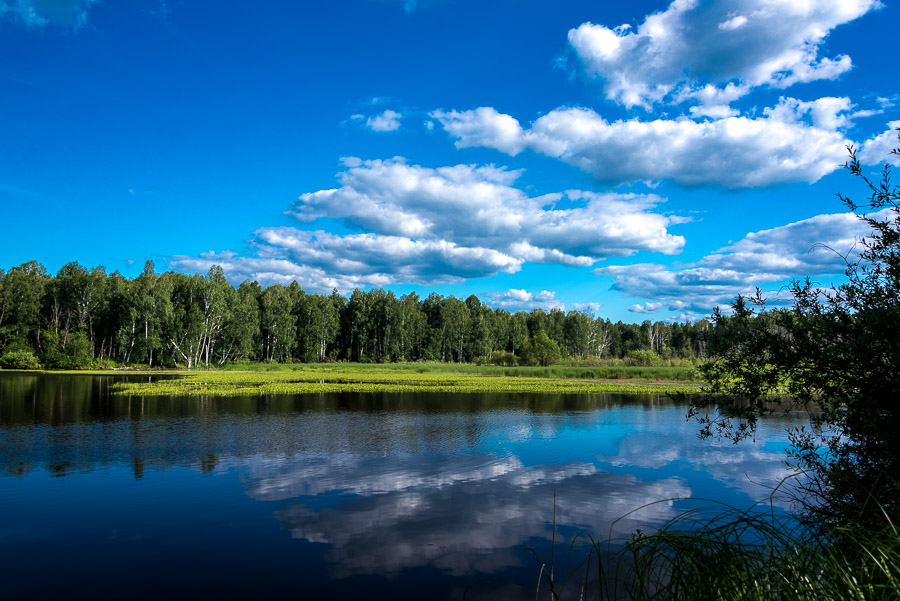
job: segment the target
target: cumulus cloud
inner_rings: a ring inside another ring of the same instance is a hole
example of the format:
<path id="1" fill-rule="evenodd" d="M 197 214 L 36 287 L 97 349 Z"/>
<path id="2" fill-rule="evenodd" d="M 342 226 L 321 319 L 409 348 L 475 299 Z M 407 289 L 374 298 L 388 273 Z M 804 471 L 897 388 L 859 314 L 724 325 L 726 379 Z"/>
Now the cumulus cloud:
<path id="1" fill-rule="evenodd" d="M 202 254 L 198 257 L 175 256 L 169 264 L 172 268 L 186 271 L 205 272 L 213 265 L 220 265 L 232 281 L 254 280 L 264 283 L 289 283 L 295 280 L 305 288 L 317 291 L 329 291 L 335 288 L 343 292 L 357 288 L 380 287 L 399 282 L 428 283 L 459 283 L 467 279 L 493 276 L 500 272 L 515 273 L 521 268 L 521 260 L 492 249 L 477 247 L 462 247 L 444 240 L 413 240 L 404 237 L 363 234 L 340 236 L 319 230 L 307 231 L 288 227 L 260 228 L 256 233 L 256 257 L 241 257 L 232 252 Z"/>
<path id="2" fill-rule="evenodd" d="M 664 200 L 653 194 L 604 194 L 574 190 L 531 198 L 513 184 L 521 173 L 494 166 L 460 165 L 433 169 L 407 163 L 402 159 L 364 161 L 351 157 L 343 159 L 345 170 L 339 175 L 340 187 L 302 194 L 287 212 L 308 225 L 323 219 L 337 219 L 361 233 L 339 235 L 320 230 L 265 226 L 255 232 L 253 257 L 240 257 L 232 253 L 208 253 L 199 257 L 174 257 L 171 268 L 202 272 L 213 264 L 221 264 L 231 280 L 256 279 L 263 283 L 296 281 L 314 290 L 348 289 L 405 282 L 424 284 L 449 283 L 519 271 L 524 262 L 549 263 L 587 268 L 605 257 L 626 257 L 642 250 L 671 254 L 679 253 L 685 238 L 668 233 L 668 226 L 684 221 L 679 217 L 660 214 L 653 209 Z M 555 208 L 559 200 L 566 198 L 568 209 Z"/>
<path id="3" fill-rule="evenodd" d="M 486 294 L 486 303 L 496 309 L 505 309 L 513 312 L 522 310 L 529 311 L 536 309 L 541 309 L 548 311 L 552 309 L 564 309 L 565 305 L 555 298 L 555 292 L 545 290 L 535 293 L 528 292 L 524 289 L 510 289 L 504 292 L 495 292 Z"/>
<path id="4" fill-rule="evenodd" d="M 864 142 L 858 154 L 858 157 L 862 163 L 867 164 L 876 165 L 884 161 L 896 166 L 900 166 L 900 156 L 890 153 L 894 149 L 900 147 L 900 140 L 898 140 L 898 128 L 900 128 L 900 120 L 888 122 L 888 129 L 884 132 L 875 136 Z"/>
<path id="5" fill-rule="evenodd" d="M 400 113 L 389 109 L 380 114 L 368 118 L 366 122 L 366 126 L 373 131 L 378 132 L 388 132 L 397 130 L 401 126 L 400 119 L 404 116 Z"/>
<path id="6" fill-rule="evenodd" d="M 844 55 L 825 57 L 819 55 L 820 46 L 832 29 L 856 19 L 882 5 L 878 0 L 809 0 L 802 2 L 791 0 L 674 0 L 666 10 L 649 15 L 635 28 L 625 24 L 614 28 L 587 22 L 568 32 L 568 41 L 588 77 L 601 80 L 606 98 L 628 107 L 639 106 L 649 109 L 653 104 L 695 100 L 703 106 L 722 107 L 756 87 L 785 88 L 798 83 L 835 78 L 852 68 L 851 57 Z"/>
<path id="7" fill-rule="evenodd" d="M 394 282 L 387 274 L 374 273 L 354 274 L 336 274 L 327 272 L 321 267 L 299 264 L 284 258 L 249 256 L 240 256 L 230 250 L 218 253 L 210 251 L 196 257 L 184 255 L 174 255 L 167 264 L 169 268 L 185 272 L 206 273 L 212 266 L 217 265 L 222 267 L 226 276 L 233 282 L 240 282 L 245 280 L 256 281 L 264 285 L 277 284 L 287 285 L 296 280 L 303 288 L 318 292 L 328 292 L 335 288 L 343 292 L 368 286 L 380 287 Z"/>
<path id="8" fill-rule="evenodd" d="M 430 117 L 439 121 L 450 134 L 457 139 L 456 144 L 457 148 L 477 146 L 493 148 L 514 156 L 524 150 L 526 146 L 521 126 L 518 120 L 508 115 L 500 113 L 491 107 L 480 107 L 473 110 L 460 112 L 455 110 L 447 112 L 439 110 L 430 112 Z"/>
<path id="9" fill-rule="evenodd" d="M 504 291 L 487 293 L 483 295 L 486 304 L 495 309 L 503 309 L 513 312 L 540 309 L 548 312 L 554 309 L 567 310 L 567 305 L 556 298 L 556 291 L 542 290 L 538 292 L 530 292 L 524 289 L 513 289 Z M 588 302 L 586 303 L 573 303 L 570 308 L 575 311 L 587 313 L 597 313 L 603 305 L 597 302 Z"/>
<path id="10" fill-rule="evenodd" d="M 841 275 L 846 267 L 845 258 L 852 260 L 859 249 L 858 241 L 870 233 L 864 223 L 851 213 L 821 215 L 775 228 L 750 233 L 736 243 L 722 248 L 692 264 L 673 268 L 657 264 L 646 263 L 598 268 L 593 273 L 614 277 L 612 288 L 629 296 L 650 299 L 647 303 L 629 306 L 630 312 L 651 313 L 664 309 L 707 314 L 716 306 L 726 307 L 739 294 L 753 294 L 755 287 L 796 278 Z M 786 289 L 765 292 L 771 303 L 788 302 L 791 298 Z"/>
<path id="11" fill-rule="evenodd" d="M 628 307 L 628 311 L 630 312 L 646 314 L 655 313 L 665 308 L 665 303 L 659 302 L 648 302 L 641 304 L 634 304 Z"/>
<path id="12" fill-rule="evenodd" d="M 585 266 L 607 256 L 629 256 L 642 249 L 675 255 L 685 243 L 683 237 L 670 234 L 666 227 L 680 220 L 651 211 L 664 200 L 655 195 L 597 193 L 573 190 L 531 198 L 513 184 L 521 173 L 494 166 L 459 165 L 434 169 L 406 163 L 402 158 L 389 160 L 347 161 L 348 168 L 340 177 L 341 187 L 301 195 L 290 212 L 302 221 L 309 222 L 321 218 L 343 219 L 351 227 L 386 235 L 425 239 L 451 240 L 460 245 L 493 248 L 528 261 Z M 573 208 L 557 209 L 552 205 L 564 197 L 574 202 Z"/>
<path id="13" fill-rule="evenodd" d="M 573 165 L 590 174 L 600 182 L 613 185 L 636 181 L 657 181 L 667 179 L 686 186 L 715 185 L 736 188 L 805 181 L 813 182 L 837 169 L 845 161 L 847 140 L 837 128 L 847 125 L 852 104 L 845 98 L 823 98 L 810 103 L 783 97 L 778 105 L 765 110 L 761 117 L 731 116 L 702 121 L 689 119 L 619 120 L 610 122 L 594 111 L 586 108 L 558 108 L 540 117 L 526 131 L 515 119 L 484 107 L 468 111 L 435 112 L 431 113 L 456 140 L 457 147 L 482 146 L 513 154 L 526 148 Z"/>
<path id="14" fill-rule="evenodd" d="M 28 27 L 40 27 L 48 25 L 77 29 L 86 23 L 89 8 L 99 0 L 0 0 L 0 20 L 7 17 Z"/>
<path id="15" fill-rule="evenodd" d="M 380 113 L 372 115 L 368 115 L 361 113 L 356 113 L 351 115 L 348 120 L 342 123 L 346 125 L 349 122 L 355 122 L 375 132 L 388 132 L 395 131 L 400 128 L 403 114 L 394 110 L 388 109 Z M 378 98 L 374 98 L 365 102 L 366 105 L 375 106 L 385 100 Z"/>

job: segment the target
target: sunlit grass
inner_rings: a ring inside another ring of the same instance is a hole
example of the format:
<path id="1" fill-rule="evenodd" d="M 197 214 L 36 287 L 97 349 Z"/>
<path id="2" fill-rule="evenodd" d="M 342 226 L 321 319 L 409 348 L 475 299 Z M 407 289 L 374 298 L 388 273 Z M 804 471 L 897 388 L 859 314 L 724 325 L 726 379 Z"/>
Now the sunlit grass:
<path id="1" fill-rule="evenodd" d="M 568 371 L 582 368 L 568 368 L 556 373 L 552 368 L 488 368 L 475 366 L 425 365 L 415 364 L 383 365 L 330 364 L 326 365 L 278 365 L 276 369 L 245 371 L 230 370 L 181 372 L 184 377 L 152 382 L 116 384 L 116 394 L 139 395 L 185 395 L 222 396 L 360 392 L 553 393 L 602 393 L 615 392 L 654 393 L 699 392 L 699 385 L 667 379 L 659 381 L 650 378 L 607 381 L 572 375 Z M 507 375 L 508 369 L 524 371 Z"/>
<path id="2" fill-rule="evenodd" d="M 698 370 L 690 366 L 627 366 L 619 364 L 574 366 L 568 365 L 556 365 L 544 367 L 534 366 L 506 366 L 446 363 L 442 362 L 409 362 L 380 364 L 348 363 L 316 364 L 251 363 L 230 365 L 222 369 L 234 371 L 291 371 L 310 368 L 329 369 L 345 369 L 350 367 L 358 371 L 395 371 L 425 373 L 475 374 L 496 376 L 539 377 L 593 379 L 637 379 L 642 380 L 700 382 Z"/>

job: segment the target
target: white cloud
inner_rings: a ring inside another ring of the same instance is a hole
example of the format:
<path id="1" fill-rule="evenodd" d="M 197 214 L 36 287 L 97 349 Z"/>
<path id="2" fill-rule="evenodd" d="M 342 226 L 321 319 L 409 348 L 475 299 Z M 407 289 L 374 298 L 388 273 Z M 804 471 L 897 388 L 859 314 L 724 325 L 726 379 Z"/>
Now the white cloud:
<path id="1" fill-rule="evenodd" d="M 445 240 L 413 240 L 407 237 L 372 234 L 356 234 L 340 236 L 322 231 L 313 232 L 284 227 L 259 229 L 256 233 L 263 253 L 285 254 L 295 262 L 320 266 L 330 273 L 356 274 L 369 272 L 388 274 L 403 281 L 433 281 L 448 277 L 455 280 L 493 275 L 499 272 L 514 273 L 520 269 L 522 260 L 489 248 L 460 246 Z"/>
<path id="2" fill-rule="evenodd" d="M 567 310 L 567 305 L 556 298 L 556 293 L 548 290 L 542 290 L 535 293 L 522 289 L 510 289 L 502 292 L 492 292 L 484 294 L 486 304 L 495 309 L 504 309 L 512 312 L 521 311 L 531 311 L 537 309 L 541 309 L 548 312 L 553 309 Z M 575 311 L 593 314 L 597 313 L 603 305 L 597 302 L 589 302 L 585 303 L 573 303 L 570 308 Z"/>
<path id="3" fill-rule="evenodd" d="M 328 292 L 335 288 L 343 292 L 368 286 L 379 287 L 392 283 L 390 279 L 382 274 L 371 274 L 367 277 L 357 274 L 351 277 L 329 273 L 318 267 L 298 264 L 283 258 L 259 257 L 244 257 L 230 251 L 216 253 L 211 251 L 196 257 L 175 254 L 167 264 L 169 268 L 190 273 L 205 273 L 214 265 L 221 266 L 229 280 L 236 283 L 246 280 L 257 281 L 262 285 L 279 284 L 286 285 L 295 280 L 304 288 L 317 292 Z"/>
<path id="4" fill-rule="evenodd" d="M 805 0 L 801 2 L 794 0 L 675 0 L 663 11 L 648 15 L 638 27 L 623 26 L 612 28 L 587 22 L 569 31 L 568 40 L 587 76 L 601 80 L 606 98 L 629 107 L 640 106 L 648 109 L 655 103 L 693 99 L 702 102 L 711 89 L 726 90 L 731 86 L 742 95 L 758 85 L 784 89 L 796 83 L 835 78 L 852 68 L 850 56 L 819 57 L 819 47 L 832 29 L 855 19 L 881 6 L 879 0 Z"/>
<path id="5" fill-rule="evenodd" d="M 91 5 L 96 4 L 99 0 L 0 0 L 0 20 L 7 17 L 19 22 L 28 27 L 40 27 L 48 25 L 77 29 L 86 23 L 88 11 Z"/>
<path id="6" fill-rule="evenodd" d="M 508 115 L 502 114 L 490 107 L 480 107 L 469 111 L 455 111 L 446 112 L 438 110 L 430 113 L 431 118 L 438 120 L 447 132 L 457 139 L 456 146 L 460 148 L 478 146 L 493 148 L 514 156 L 524 150 L 525 142 L 519 121 Z"/>
<path id="7" fill-rule="evenodd" d="M 340 236 L 321 231 L 308 231 L 285 227 L 259 229 L 256 233 L 256 257 L 240 257 L 231 252 L 202 254 L 199 258 L 177 256 L 169 263 L 170 267 L 184 271 L 203 272 L 213 265 L 220 265 L 231 281 L 255 280 L 265 284 L 280 283 L 285 284 L 295 280 L 307 289 L 326 292 L 336 288 L 343 292 L 368 286 L 379 287 L 400 282 L 427 283 L 458 283 L 471 278 L 489 277 L 501 272 L 514 273 L 521 269 L 521 260 L 492 249 L 477 247 L 462 247 L 444 240 L 430 240 L 418 241 L 403 237 L 362 234 Z"/>
<path id="8" fill-rule="evenodd" d="M 739 188 L 800 181 L 813 182 L 836 169 L 845 162 L 847 139 L 834 128 L 847 124 L 846 113 L 852 106 L 847 98 L 824 98 L 810 103 L 783 97 L 777 106 L 765 110 L 762 117 L 731 116 L 699 122 L 690 119 L 620 120 L 609 122 L 592 110 L 584 108 L 559 108 L 539 118 L 526 131 L 508 116 L 486 108 L 443 114 L 439 119 L 449 133 L 457 138 L 457 147 L 484 146 L 513 154 L 525 147 L 576 166 L 606 184 L 668 179 L 687 186 L 716 185 Z M 505 132 L 501 139 L 494 134 L 499 128 Z"/>
<path id="9" fill-rule="evenodd" d="M 400 113 L 389 109 L 380 114 L 368 118 L 366 122 L 366 126 L 373 131 L 378 132 L 388 132 L 397 130 L 401 126 L 400 119 L 404 116 Z"/>
<path id="10" fill-rule="evenodd" d="M 599 312 L 603 305 L 597 302 L 589 302 L 585 303 L 573 303 L 572 306 L 575 311 L 583 312 L 584 313 L 595 314 Z"/>
<path id="11" fill-rule="evenodd" d="M 858 154 L 858 157 L 862 163 L 867 164 L 876 165 L 882 162 L 887 162 L 895 166 L 900 167 L 900 156 L 890 154 L 893 149 L 900 147 L 900 140 L 898 140 L 898 128 L 900 128 L 900 120 L 888 122 L 888 129 L 884 132 L 875 136 L 864 142 Z"/>
<path id="12" fill-rule="evenodd" d="M 847 97 L 823 97 L 813 101 L 806 102 L 784 96 L 776 106 L 764 109 L 764 114 L 777 121 L 789 123 L 799 123 L 807 114 L 811 120 L 813 127 L 828 131 L 836 131 L 850 125 L 851 117 L 849 112 L 854 106 Z"/>
<path id="13" fill-rule="evenodd" d="M 492 248 L 527 261 L 586 266 L 606 256 L 630 256 L 641 249 L 670 254 L 679 252 L 684 243 L 683 237 L 669 234 L 666 227 L 679 219 L 651 212 L 663 199 L 655 195 L 625 194 L 605 194 L 577 191 L 530 197 L 513 185 L 521 173 L 494 166 L 459 165 L 434 169 L 406 163 L 402 158 L 345 163 L 349 168 L 340 175 L 340 187 L 301 195 L 291 212 L 302 221 L 311 222 L 320 218 L 342 219 L 352 227 L 385 235 L 424 239 L 451 240 L 459 245 Z M 554 209 L 551 204 L 566 197 L 578 205 L 569 209 Z"/>
<path id="14" fill-rule="evenodd" d="M 647 302 L 643 304 L 635 304 L 628 307 L 628 311 L 631 312 L 646 314 L 655 313 L 665 308 L 665 303 L 659 302 Z"/>
<path id="15" fill-rule="evenodd" d="M 528 292 L 524 289 L 510 289 L 504 292 L 496 292 L 485 294 L 487 304 L 495 309 L 505 309 L 513 312 L 522 310 L 529 311 L 536 309 L 542 309 L 546 311 L 553 309 L 565 309 L 565 305 L 555 298 L 555 292 L 545 290 L 535 293 Z"/>
<path id="16" fill-rule="evenodd" d="M 605 256 L 625 257 L 642 250 L 672 254 L 679 253 L 685 238 L 668 233 L 667 226 L 684 220 L 654 212 L 656 205 L 664 201 L 656 195 L 610 194 L 576 191 L 532 197 L 512 185 L 521 173 L 494 166 L 459 165 L 434 169 L 406 163 L 403 159 L 364 161 L 354 157 L 345 157 L 339 187 L 301 195 L 288 212 L 309 225 L 320 219 L 338 219 L 362 233 L 340 235 L 318 230 L 268 226 L 255 231 L 252 257 L 240 257 L 232 253 L 208 253 L 199 257 L 176 256 L 169 266 L 187 271 L 205 271 L 213 264 L 221 264 L 231 280 L 256 279 L 264 283 L 297 281 L 307 289 L 349 291 L 356 287 L 377 286 L 406 282 L 422 284 L 449 283 L 519 271 L 524 262 L 552 263 L 580 267 L 589 267 Z M 555 202 L 567 198 L 572 208 L 556 209 Z"/>
<path id="17" fill-rule="evenodd" d="M 593 270 L 595 274 L 613 276 L 614 282 L 612 288 L 632 297 L 651 299 L 647 302 L 629 307 L 631 312 L 650 313 L 664 309 L 707 314 L 716 306 L 725 307 L 739 294 L 752 294 L 756 287 L 808 276 L 840 276 L 846 267 L 844 256 L 852 261 L 859 249 L 858 241 L 869 233 L 864 223 L 851 213 L 821 215 L 775 228 L 750 233 L 736 243 L 722 248 L 692 264 L 674 268 L 649 263 L 604 267 Z M 785 288 L 764 293 L 772 303 L 791 301 Z M 826 281 L 819 285 L 830 286 L 832 282 Z"/>
<path id="18" fill-rule="evenodd" d="M 596 262 L 595 258 L 587 256 L 574 256 L 556 249 L 552 249 L 536 247 L 525 241 L 514 243 L 509 247 L 511 252 L 525 261 L 537 263 L 554 263 L 572 266 L 589 266 Z"/>

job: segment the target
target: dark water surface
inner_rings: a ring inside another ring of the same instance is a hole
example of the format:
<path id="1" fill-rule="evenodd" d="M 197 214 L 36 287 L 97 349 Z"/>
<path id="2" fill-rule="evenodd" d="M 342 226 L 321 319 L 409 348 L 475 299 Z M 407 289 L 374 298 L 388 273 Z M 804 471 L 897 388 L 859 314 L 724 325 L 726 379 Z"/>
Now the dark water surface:
<path id="1" fill-rule="evenodd" d="M 620 519 L 634 509 L 664 499 L 700 497 L 746 507 L 770 495 L 767 487 L 784 477 L 785 416 L 764 421 L 756 441 L 736 445 L 697 440 L 697 425 L 685 420 L 685 407 L 652 395 L 566 395 L 342 394 L 211 399 L 119 397 L 110 394 L 111 377 L 0 374 L 0 595 L 4 599 L 178 599 L 197 598 L 460 599 L 469 585 L 469 599 L 533 599 L 539 568 L 527 547 L 549 562 L 554 490 L 557 494 L 558 539 L 566 542 L 582 529 L 603 540 L 661 523 L 692 504 L 688 501 L 659 502 Z"/>

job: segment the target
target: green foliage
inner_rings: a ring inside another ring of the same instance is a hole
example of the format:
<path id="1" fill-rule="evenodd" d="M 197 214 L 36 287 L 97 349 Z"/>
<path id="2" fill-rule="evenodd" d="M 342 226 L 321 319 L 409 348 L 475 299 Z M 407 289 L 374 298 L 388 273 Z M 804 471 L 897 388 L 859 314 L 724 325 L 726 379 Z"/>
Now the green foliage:
<path id="1" fill-rule="evenodd" d="M 0 269 L 0 348 L 12 348 L 19 345 L 37 345 L 39 338 L 40 314 L 47 278 L 44 267 L 34 261 L 30 261 L 4 272 Z"/>
<path id="2" fill-rule="evenodd" d="M 843 200 L 874 233 L 860 243 L 859 260 L 847 264 L 847 282 L 832 290 L 821 290 L 808 279 L 791 285 L 792 307 L 764 312 L 765 301 L 760 294 L 748 299 L 737 297 L 731 316 L 715 312 L 716 328 L 710 340 L 710 352 L 715 358 L 700 369 L 710 383 L 712 395 L 695 408 L 707 434 L 724 434 L 737 439 L 752 434 L 757 416 L 771 411 L 767 397 L 773 393 L 788 395 L 815 409 L 811 428 L 792 432 L 792 460 L 811 477 L 798 492 L 807 516 L 825 528 L 854 523 L 863 528 L 881 520 L 882 510 L 895 517 L 900 514 L 900 350 L 900 190 L 890 184 L 890 169 L 886 165 L 879 182 L 864 176 L 852 148 L 848 169 L 869 189 L 870 197 L 862 207 L 842 195 Z"/>
<path id="3" fill-rule="evenodd" d="M 491 357 L 490 364 L 509 367 L 518 365 L 518 359 L 514 353 L 503 351 L 495 351 Z"/>
<path id="4" fill-rule="evenodd" d="M 14 370 L 34 370 L 41 369 L 41 365 L 38 359 L 31 351 L 24 350 L 22 351 L 9 351 L 0 356 L 0 368 Z"/>
<path id="5" fill-rule="evenodd" d="M 527 365 L 531 365 L 548 366 L 560 360 L 561 356 L 559 345 L 553 340 L 541 329 L 525 344 L 521 352 L 521 362 Z"/>
<path id="6" fill-rule="evenodd" d="M 626 365 L 635 366 L 650 366 L 659 364 L 661 357 L 653 351 L 647 350 L 634 350 L 628 352 L 624 360 Z"/>

